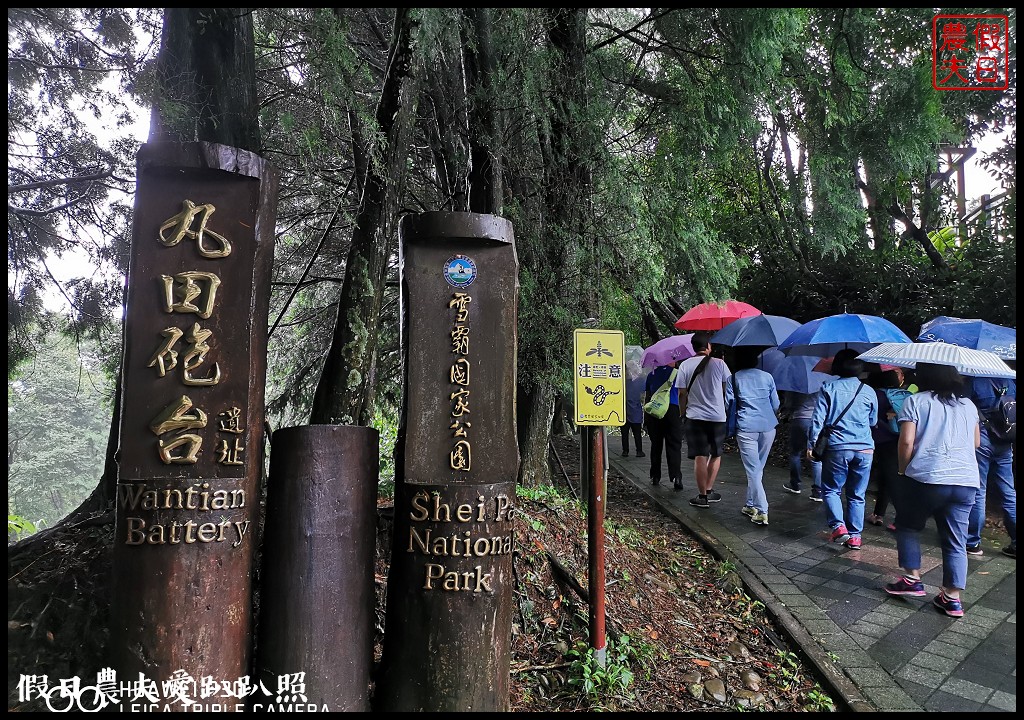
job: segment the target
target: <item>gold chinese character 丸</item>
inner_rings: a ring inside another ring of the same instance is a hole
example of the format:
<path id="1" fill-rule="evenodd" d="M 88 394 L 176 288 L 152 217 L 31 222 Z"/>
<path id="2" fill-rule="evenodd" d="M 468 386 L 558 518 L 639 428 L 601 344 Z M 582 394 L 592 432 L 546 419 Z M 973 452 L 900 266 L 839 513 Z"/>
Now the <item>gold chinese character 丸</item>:
<path id="1" fill-rule="evenodd" d="M 168 247 L 176 246 L 184 237 L 196 240 L 197 248 L 201 256 L 213 259 L 227 257 L 231 252 L 231 244 L 226 238 L 206 227 L 211 215 L 215 212 L 215 206 L 211 204 L 198 205 L 187 199 L 183 202 L 181 212 L 171 217 L 160 226 L 158 235 L 161 243 Z M 210 250 L 206 249 L 203 242 L 205 237 L 210 237 L 218 244 L 220 248 Z M 190 230 L 193 221 L 198 215 L 199 223 L 197 230 Z M 165 236 L 165 231 L 174 229 L 170 237 Z"/>

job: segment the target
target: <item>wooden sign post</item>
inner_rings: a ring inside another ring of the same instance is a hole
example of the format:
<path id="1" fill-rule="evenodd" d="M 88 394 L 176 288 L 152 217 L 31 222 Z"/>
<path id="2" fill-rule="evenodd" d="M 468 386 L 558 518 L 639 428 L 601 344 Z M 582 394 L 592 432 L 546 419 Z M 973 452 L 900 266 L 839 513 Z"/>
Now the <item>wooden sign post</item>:
<path id="1" fill-rule="evenodd" d="M 128 281 L 123 363 L 123 395 L 119 449 L 112 622 L 112 661 L 121 679 L 152 681 L 161 699 L 156 709 L 195 710 L 177 696 L 165 694 L 165 681 L 200 682 L 205 675 L 230 684 L 248 675 L 251 638 L 251 582 L 258 507 L 257 489 L 263 466 L 267 323 L 277 190 L 277 173 L 256 154 L 212 143 L 153 143 L 142 146 L 137 159 L 138 179 Z"/>
<path id="2" fill-rule="evenodd" d="M 470 213 L 428 213 L 404 218 L 400 231 L 402 338 L 405 392 L 396 455 L 395 525 L 388 588 L 382 663 L 375 695 L 377 709 L 388 711 L 504 711 L 508 709 L 511 644 L 513 522 L 519 457 L 515 427 L 517 267 L 511 223 L 497 216 Z"/>

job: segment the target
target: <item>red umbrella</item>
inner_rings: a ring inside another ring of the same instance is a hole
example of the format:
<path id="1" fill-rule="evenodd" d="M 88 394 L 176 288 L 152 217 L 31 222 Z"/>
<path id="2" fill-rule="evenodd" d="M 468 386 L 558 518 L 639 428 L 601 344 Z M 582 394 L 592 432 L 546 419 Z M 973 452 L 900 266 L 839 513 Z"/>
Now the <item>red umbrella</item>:
<path id="1" fill-rule="evenodd" d="M 744 302 L 732 300 L 728 300 L 721 304 L 709 302 L 700 304 L 692 308 L 676 321 L 674 325 L 676 329 L 690 331 L 708 331 L 719 330 L 730 323 L 743 317 L 753 316 L 762 314 L 760 310 Z"/>

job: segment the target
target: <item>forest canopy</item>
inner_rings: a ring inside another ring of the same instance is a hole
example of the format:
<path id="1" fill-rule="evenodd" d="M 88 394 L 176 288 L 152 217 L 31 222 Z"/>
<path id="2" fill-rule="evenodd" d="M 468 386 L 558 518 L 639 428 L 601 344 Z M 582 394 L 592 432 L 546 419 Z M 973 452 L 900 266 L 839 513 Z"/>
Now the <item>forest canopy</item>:
<path id="1" fill-rule="evenodd" d="M 226 24 L 251 21 L 255 64 L 252 85 L 194 68 L 175 74 L 158 61 L 165 12 L 146 8 L 17 8 L 9 10 L 8 258 L 9 514 L 52 526 L 109 474 L 116 424 L 121 315 L 139 140 L 129 132 L 151 109 L 161 131 L 185 140 L 222 141 L 225 84 L 252 95 L 259 123 L 245 135 L 281 173 L 268 355 L 267 418 L 273 428 L 318 421 L 373 425 L 382 430 L 382 484 L 391 483 L 391 448 L 401 399 L 396 234 L 402 215 L 435 210 L 491 212 L 513 222 L 520 268 L 518 387 L 521 483 L 548 478 L 548 441 L 559 397 L 571 392 L 571 332 L 589 318 L 643 347 L 675 332 L 671 323 L 696 303 L 734 298 L 801 322 L 844 311 L 882 315 L 912 336 L 934 316 L 975 317 L 1015 328 L 1016 9 L 993 10 L 1005 17 L 1005 88 L 952 92 L 936 87 L 932 18 L 947 11 L 927 8 L 504 8 L 190 9 L 191 44 L 212 53 Z M 979 159 L 997 188 L 983 204 L 959 178 L 955 163 L 993 134 L 1002 144 Z M 356 354 L 345 327 L 367 328 Z M 73 257 L 82 271 L 70 276 L 57 270 Z M 208 94 L 183 91 L 208 83 Z"/>

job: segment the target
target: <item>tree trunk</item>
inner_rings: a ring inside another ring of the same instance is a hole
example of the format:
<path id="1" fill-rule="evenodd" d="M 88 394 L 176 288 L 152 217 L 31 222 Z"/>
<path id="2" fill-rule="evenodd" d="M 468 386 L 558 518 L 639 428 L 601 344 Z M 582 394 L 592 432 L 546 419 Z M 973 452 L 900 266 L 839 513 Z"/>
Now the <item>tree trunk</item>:
<path id="1" fill-rule="evenodd" d="M 409 136 L 415 117 L 416 80 L 412 71 L 412 38 L 414 26 L 409 8 L 398 8 L 387 69 L 375 118 L 385 146 L 381 149 L 382 163 L 368 166 L 347 263 L 332 342 L 314 397 L 310 423 L 368 425 L 372 416 L 379 319 L 387 265 L 393 245 L 398 198 L 404 183 Z M 368 141 L 375 134 L 366 133 Z"/>
<path id="2" fill-rule="evenodd" d="M 463 25 L 467 85 L 471 88 L 469 120 L 469 139 L 471 150 L 469 186 L 469 209 L 473 212 L 502 215 L 504 196 L 499 146 L 500 132 L 499 114 L 493 94 L 494 86 L 495 59 L 492 38 L 492 11 L 487 8 L 464 8 L 465 18 Z"/>
<path id="3" fill-rule="evenodd" d="M 224 144 L 257 153 L 261 152 L 252 14 L 249 8 L 168 8 L 165 13 L 160 55 L 157 63 L 158 95 L 153 105 L 149 141 L 169 140 L 182 142 L 203 141 Z"/>
<path id="4" fill-rule="evenodd" d="M 550 386 L 544 385 L 529 391 L 520 386 L 518 390 L 517 411 L 518 416 L 517 429 L 521 457 L 519 475 L 519 483 L 526 487 L 533 487 L 537 485 L 547 485 L 552 483 L 551 469 L 549 462 L 548 445 L 551 435 L 555 401 L 555 392 Z"/>

